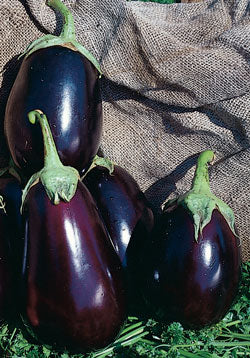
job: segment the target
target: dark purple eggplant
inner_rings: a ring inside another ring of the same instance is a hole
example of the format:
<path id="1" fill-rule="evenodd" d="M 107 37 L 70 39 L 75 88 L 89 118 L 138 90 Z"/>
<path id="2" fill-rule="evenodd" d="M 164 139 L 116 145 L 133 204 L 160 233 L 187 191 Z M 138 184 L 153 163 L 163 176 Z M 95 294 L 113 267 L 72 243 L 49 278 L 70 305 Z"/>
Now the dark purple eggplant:
<path id="1" fill-rule="evenodd" d="M 13 313 L 13 309 L 15 303 L 14 299 L 16 296 L 15 288 L 18 283 L 17 276 L 21 269 L 21 258 L 23 251 L 23 240 L 22 219 L 20 211 L 22 192 L 21 187 L 17 179 L 10 175 L 4 174 L 0 179 L 0 230 L 1 234 L 0 239 L 0 319 L 5 318 L 11 313 Z"/>
<path id="2" fill-rule="evenodd" d="M 149 309 L 154 313 L 157 318 L 166 322 L 177 321 L 181 322 L 184 327 L 198 329 L 215 323 L 222 319 L 229 309 L 236 295 L 240 278 L 240 242 L 235 231 L 233 211 L 224 203 L 210 192 L 207 165 L 214 157 L 213 151 L 204 151 L 199 158 L 195 176 L 191 190 L 177 199 L 167 203 L 150 242 L 141 255 L 140 279 L 141 291 Z"/>
<path id="3" fill-rule="evenodd" d="M 108 170 L 102 166 L 98 166 L 90 170 L 85 177 L 83 181 L 91 193 L 96 202 L 101 215 L 110 235 L 111 239 L 124 267 L 127 267 L 128 252 L 133 248 L 141 246 L 142 242 L 148 239 L 154 224 L 154 217 L 150 206 L 135 180 L 126 170 L 116 164 L 111 175 Z M 137 258 L 130 255 L 128 258 L 137 260 Z"/>
<path id="4" fill-rule="evenodd" d="M 74 167 L 80 172 L 84 172 L 94 157 L 99 147 L 102 128 L 102 107 L 100 94 L 99 73 L 99 66 L 93 56 L 75 40 L 74 24 L 72 16 L 66 7 L 58 0 L 50 0 L 46 3 L 62 13 L 65 20 L 65 24 L 59 37 L 47 35 L 35 41 L 27 48 L 25 56 L 12 89 L 7 103 L 5 117 L 5 133 L 10 152 L 16 166 L 29 176 L 43 168 L 43 143 L 41 131 L 27 120 L 27 114 L 35 108 L 39 108 L 48 116 L 52 133 L 54 138 L 59 156 L 63 164 Z"/>
<path id="5" fill-rule="evenodd" d="M 58 166 L 59 159 L 56 153 L 53 141 L 45 115 L 34 111 L 29 117 L 32 122 L 39 120 L 43 132 L 45 147 L 45 168 L 28 183 L 28 187 L 24 191 L 24 203 L 23 207 L 25 219 L 25 252 L 23 266 L 23 304 L 22 317 L 29 329 L 36 338 L 44 343 L 76 351 L 87 351 L 103 347 L 112 342 L 119 332 L 124 321 L 126 312 L 126 303 L 122 269 L 119 258 L 114 249 L 105 227 L 99 215 L 95 202 L 85 185 L 78 179 L 79 175 L 73 168 Z M 68 193 L 75 184 L 68 180 L 73 172 L 76 176 L 76 187 L 73 194 L 69 199 Z M 53 193 L 55 186 L 58 191 Z M 62 175 L 65 170 L 65 179 Z M 67 174 L 68 168 L 72 170 Z M 59 184 L 54 183 L 59 180 Z"/>
<path id="6" fill-rule="evenodd" d="M 26 231 L 25 241 L 27 246 L 27 251 L 24 263 L 25 292 L 23 317 L 32 329 L 35 336 L 45 343 L 75 350 L 83 351 L 96 349 L 106 346 L 114 340 L 120 330 L 125 318 L 125 304 L 121 264 L 118 257 L 113 248 L 104 226 L 100 218 L 95 204 L 90 194 L 84 185 L 79 182 L 76 192 L 69 203 L 61 202 L 57 205 L 51 203 L 41 183 L 34 185 L 30 190 L 27 196 L 25 205 Z"/>

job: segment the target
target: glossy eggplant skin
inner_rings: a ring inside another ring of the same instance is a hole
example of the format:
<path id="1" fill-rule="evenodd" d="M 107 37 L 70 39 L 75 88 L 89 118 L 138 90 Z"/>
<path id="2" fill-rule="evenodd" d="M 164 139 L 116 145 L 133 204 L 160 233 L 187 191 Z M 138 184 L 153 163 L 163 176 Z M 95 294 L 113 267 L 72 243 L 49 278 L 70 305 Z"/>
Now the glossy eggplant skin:
<path id="1" fill-rule="evenodd" d="M 184 327 L 196 329 L 218 322 L 226 313 L 230 307 L 236 295 L 240 278 L 240 244 L 238 239 L 232 232 L 221 213 L 216 208 L 213 212 L 211 220 L 205 227 L 197 242 L 194 238 L 194 225 L 191 217 L 183 206 L 178 206 L 171 211 L 163 213 L 151 243 L 145 250 L 141 258 L 141 288 L 145 299 L 152 312 L 156 314 L 157 318 L 166 322 L 179 321 Z"/>
<path id="2" fill-rule="evenodd" d="M 137 257 L 133 255 L 133 252 L 137 252 L 140 248 L 143 242 L 150 238 L 149 237 L 154 225 L 154 216 L 150 206 L 135 180 L 126 170 L 116 164 L 113 172 L 111 176 L 106 168 L 98 166 L 91 170 L 84 179 L 84 182 L 88 188 L 96 202 L 106 227 L 124 268 L 129 264 L 133 267 L 133 261 L 137 261 Z"/>
<path id="3" fill-rule="evenodd" d="M 23 252 L 22 219 L 20 212 L 22 190 L 17 180 L 11 176 L 5 176 L 0 178 L 0 197 L 1 201 L 0 216 L 0 293 L 0 319 L 5 318 L 11 313 L 13 313 L 15 292 L 14 294 L 16 285 L 18 282 L 17 275 L 21 268 L 20 264 L 21 264 L 20 258 Z"/>
<path id="4" fill-rule="evenodd" d="M 121 263 L 113 247 L 98 213 L 96 206 L 90 194 L 84 185 L 79 182 L 76 193 L 69 203 L 61 202 L 57 205 L 53 205 L 49 200 L 40 182 L 31 188 L 25 202 L 25 210 L 26 226 L 25 231 L 26 253 L 24 257 L 23 288 L 23 317 L 37 338 L 42 342 L 75 351 L 87 351 L 103 347 L 112 342 L 120 330 L 125 318 L 126 310 L 126 304 Z"/>
<path id="5" fill-rule="evenodd" d="M 102 109 L 98 74 L 91 62 L 78 52 L 66 47 L 54 46 L 38 50 L 24 59 L 21 66 L 7 102 L 5 117 L 5 132 L 9 149 L 15 164 L 27 174 L 30 175 L 40 170 L 43 166 L 43 141 L 40 129 L 29 122 L 27 114 L 34 109 L 39 109 L 47 115 L 52 133 L 60 158 L 64 165 L 71 166 L 82 172 L 86 169 L 98 150 L 100 142 L 102 126 Z"/>

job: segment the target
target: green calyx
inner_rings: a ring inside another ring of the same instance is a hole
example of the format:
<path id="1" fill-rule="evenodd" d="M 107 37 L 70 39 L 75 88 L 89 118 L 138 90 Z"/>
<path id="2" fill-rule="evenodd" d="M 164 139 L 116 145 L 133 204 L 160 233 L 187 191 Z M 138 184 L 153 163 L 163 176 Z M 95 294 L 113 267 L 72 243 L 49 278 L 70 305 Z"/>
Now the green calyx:
<path id="1" fill-rule="evenodd" d="M 168 209 L 173 205 L 181 205 L 187 209 L 192 217 L 194 222 L 195 236 L 195 240 L 198 241 L 199 234 L 201 235 L 204 228 L 211 220 L 213 210 L 216 209 L 222 214 L 235 236 L 237 236 L 235 232 L 235 218 L 232 209 L 225 203 L 211 192 L 209 182 L 208 165 L 213 163 L 215 156 L 211 150 L 208 150 L 201 153 L 198 159 L 195 173 L 191 189 L 186 193 L 178 198 L 167 202 L 164 209 Z"/>
<path id="2" fill-rule="evenodd" d="M 93 160 L 90 167 L 89 168 L 84 174 L 81 178 L 81 180 L 93 169 L 98 166 L 100 166 L 106 168 L 111 176 L 114 170 L 114 162 L 109 159 L 110 158 L 105 157 L 101 157 L 97 155 L 96 155 Z"/>
<path id="3" fill-rule="evenodd" d="M 10 158 L 8 166 L 0 169 L 0 177 L 1 177 L 5 174 L 9 173 L 10 174 L 14 177 L 21 183 L 22 181 L 22 179 L 20 171 L 15 164 L 12 158 Z"/>
<path id="4" fill-rule="evenodd" d="M 31 187 L 40 181 L 44 187 L 47 194 L 52 203 L 56 205 L 60 203 L 61 200 L 69 202 L 75 194 L 78 182 L 80 178 L 78 171 L 74 168 L 69 166 L 64 166 L 61 162 L 57 152 L 56 148 L 46 115 L 39 110 L 35 110 L 28 113 L 29 120 L 32 124 L 39 123 L 41 127 L 44 141 L 44 167 L 38 172 L 32 175 L 25 187 L 23 191 L 22 202 L 22 208 L 28 192 Z"/>
<path id="5" fill-rule="evenodd" d="M 51 7 L 55 10 L 60 12 L 63 17 L 64 22 L 62 30 L 60 35 L 56 36 L 48 34 L 32 42 L 26 49 L 22 55 L 23 56 L 27 57 L 34 52 L 40 49 L 55 46 L 60 46 L 67 47 L 75 51 L 79 52 L 83 55 L 95 66 L 101 76 L 101 71 L 100 66 L 98 62 L 95 58 L 86 48 L 76 41 L 75 29 L 74 22 L 72 15 L 66 6 L 59 0 L 46 0 L 46 4 Z"/>

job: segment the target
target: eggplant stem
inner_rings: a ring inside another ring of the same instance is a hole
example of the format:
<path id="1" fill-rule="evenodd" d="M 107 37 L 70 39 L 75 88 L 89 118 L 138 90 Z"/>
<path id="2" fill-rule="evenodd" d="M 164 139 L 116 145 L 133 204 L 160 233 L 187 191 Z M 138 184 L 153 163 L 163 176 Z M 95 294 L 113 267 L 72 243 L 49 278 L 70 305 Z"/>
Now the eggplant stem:
<path id="1" fill-rule="evenodd" d="M 208 167 L 208 163 L 212 163 L 213 162 L 215 157 L 214 152 L 210 150 L 205 150 L 207 151 L 202 152 L 198 158 L 196 169 L 191 189 L 194 193 L 209 193 L 211 192 L 209 182 Z"/>
<path id="2" fill-rule="evenodd" d="M 44 142 L 44 167 L 47 168 L 57 167 L 61 167 L 63 166 L 58 155 L 55 143 L 48 122 L 46 115 L 40 110 L 34 110 L 30 112 L 29 111 L 28 116 L 29 120 L 32 124 L 39 123 L 41 128 Z"/>
<path id="3" fill-rule="evenodd" d="M 22 209 L 29 189 L 38 181 L 40 181 L 44 187 L 47 194 L 52 203 L 56 205 L 60 203 L 61 199 L 64 201 L 69 202 L 75 194 L 78 182 L 80 178 L 78 171 L 74 168 L 69 166 L 64 166 L 61 161 L 57 152 L 56 147 L 50 128 L 46 115 L 40 110 L 34 110 L 28 113 L 29 121 L 34 124 L 39 122 L 42 132 L 44 144 L 44 167 L 38 172 L 32 175 L 25 187 L 23 191 L 21 211 Z"/>
<path id="4" fill-rule="evenodd" d="M 26 58 L 38 50 L 50 47 L 56 46 L 60 46 L 64 47 L 69 48 L 74 51 L 78 52 L 87 58 L 95 67 L 99 73 L 100 78 L 102 73 L 100 67 L 100 66 L 97 60 L 86 48 L 76 41 L 76 37 L 75 30 L 74 20 L 72 15 L 68 8 L 59 0 L 46 0 L 46 4 L 52 8 L 56 11 L 58 11 L 63 18 L 63 26 L 60 35 L 56 36 L 48 34 L 34 41 L 28 46 L 23 54 L 19 58 L 23 56 Z"/>
<path id="5" fill-rule="evenodd" d="M 59 37 L 62 38 L 66 38 L 70 40 L 74 40 L 76 39 L 75 30 L 74 20 L 72 15 L 71 13 L 65 5 L 59 0 L 46 0 L 46 4 L 54 9 L 54 10 L 59 11 L 63 18 L 64 22 L 61 33 L 60 33 Z"/>
<path id="6" fill-rule="evenodd" d="M 164 209 L 165 210 L 171 209 L 171 205 L 177 204 L 182 205 L 188 210 L 194 221 L 195 240 L 198 241 L 198 235 L 202 236 L 202 232 L 205 226 L 210 222 L 214 208 L 217 209 L 224 217 L 231 229 L 234 235 L 236 236 L 234 221 L 235 221 L 232 209 L 225 203 L 211 192 L 209 182 L 208 167 L 208 163 L 212 164 L 215 157 L 214 152 L 210 150 L 206 150 L 200 154 L 198 159 L 195 173 L 191 188 L 190 190 L 173 202 L 167 203 Z"/>

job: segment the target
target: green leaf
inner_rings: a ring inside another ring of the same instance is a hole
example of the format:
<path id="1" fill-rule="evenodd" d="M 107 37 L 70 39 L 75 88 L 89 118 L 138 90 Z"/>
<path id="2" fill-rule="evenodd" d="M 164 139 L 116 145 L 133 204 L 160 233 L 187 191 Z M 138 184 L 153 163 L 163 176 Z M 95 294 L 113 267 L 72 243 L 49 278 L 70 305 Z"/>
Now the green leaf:
<path id="1" fill-rule="evenodd" d="M 46 358 L 48 358 L 50 356 L 51 352 L 46 346 L 43 346 L 43 353 Z"/>
<path id="2" fill-rule="evenodd" d="M 63 353 L 61 356 L 61 358 L 69 358 L 69 357 L 68 353 Z"/>

